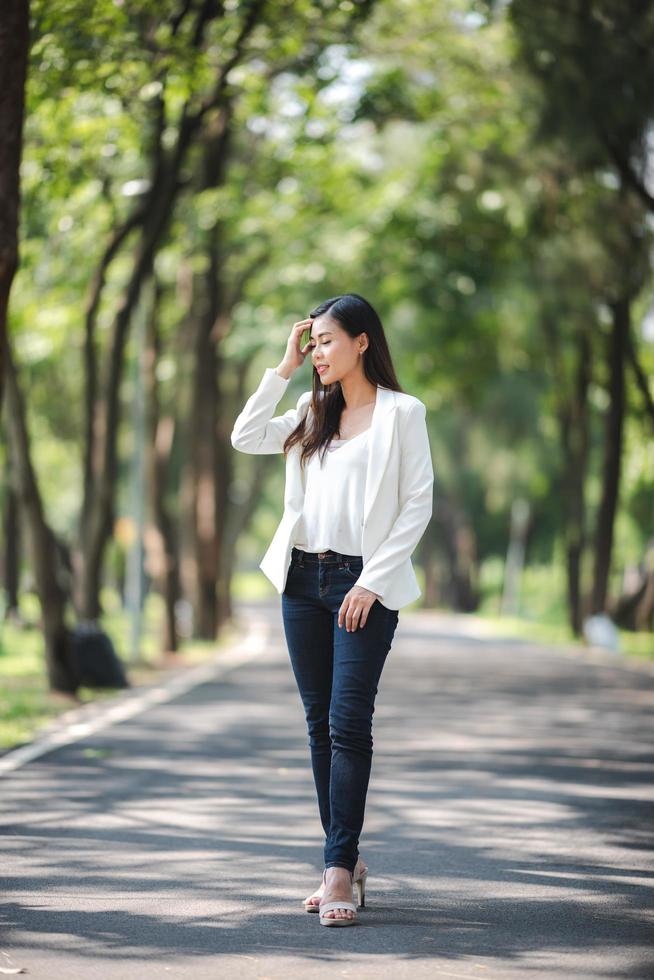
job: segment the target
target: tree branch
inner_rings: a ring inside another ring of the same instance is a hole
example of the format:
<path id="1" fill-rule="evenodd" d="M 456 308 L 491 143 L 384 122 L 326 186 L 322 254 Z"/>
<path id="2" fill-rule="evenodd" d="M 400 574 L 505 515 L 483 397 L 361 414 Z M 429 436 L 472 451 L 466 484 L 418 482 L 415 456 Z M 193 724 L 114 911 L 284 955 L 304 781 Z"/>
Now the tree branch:
<path id="1" fill-rule="evenodd" d="M 627 355 L 635 376 L 635 380 L 643 398 L 646 414 L 648 414 L 653 425 L 654 425 L 654 400 L 649 389 L 649 385 L 646 373 L 640 364 L 631 333 L 629 333 L 627 339 Z"/>
<path id="2" fill-rule="evenodd" d="M 114 232 L 106 247 L 92 280 L 87 301 L 85 318 L 87 335 L 93 327 L 106 277 L 107 270 L 123 243 L 129 235 L 142 221 L 146 213 L 145 205 L 141 204 L 132 213 Z"/>
<path id="3" fill-rule="evenodd" d="M 647 189 L 644 183 L 634 170 L 628 158 L 604 130 L 600 126 L 600 137 L 605 146 L 625 185 L 635 192 L 640 199 L 650 211 L 654 212 L 654 197 Z"/>

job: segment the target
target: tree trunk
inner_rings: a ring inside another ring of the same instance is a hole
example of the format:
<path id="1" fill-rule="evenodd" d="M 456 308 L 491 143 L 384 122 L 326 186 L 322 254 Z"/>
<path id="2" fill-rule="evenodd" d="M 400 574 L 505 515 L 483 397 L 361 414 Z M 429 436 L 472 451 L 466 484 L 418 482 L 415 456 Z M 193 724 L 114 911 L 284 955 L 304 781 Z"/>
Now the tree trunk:
<path id="1" fill-rule="evenodd" d="M 639 631 L 651 631 L 654 626 L 654 569 L 648 571 L 646 585 L 643 596 L 637 607 L 635 614 L 635 628 Z"/>
<path id="2" fill-rule="evenodd" d="M 195 577 L 193 596 L 195 636 L 211 640 L 217 636 L 221 624 L 218 582 L 227 508 L 231 466 L 231 445 L 221 415 L 222 387 L 220 377 L 223 365 L 219 348 L 231 324 L 226 290 L 222 272 L 223 258 L 220 250 L 222 225 L 219 219 L 206 234 L 207 271 L 197 275 L 194 280 L 195 363 L 193 369 L 190 476 L 192 487 L 193 512 L 190 523 L 194 553 Z M 224 184 L 230 148 L 231 105 L 227 102 L 221 113 L 215 117 L 205 135 L 202 180 L 202 190 Z"/>
<path id="3" fill-rule="evenodd" d="M 267 472 L 274 460 L 274 456 L 264 454 L 251 457 L 251 470 L 245 480 L 234 482 L 234 462 L 231 456 L 229 463 L 230 480 L 226 493 L 228 511 L 219 559 L 218 590 L 218 617 L 220 623 L 232 618 L 232 578 L 237 556 L 237 547 L 241 534 L 247 529 L 260 501 L 261 488 Z M 246 384 L 248 376 L 249 361 L 232 364 L 232 373 L 237 383 L 231 392 L 232 406 L 223 413 L 223 423 L 230 432 L 233 425 L 233 421 L 247 397 Z M 231 449 L 231 442 L 227 451 Z"/>
<path id="4" fill-rule="evenodd" d="M 567 592 L 569 622 L 574 635 L 581 635 L 583 618 L 581 573 L 583 556 L 586 544 L 586 519 L 585 488 L 589 450 L 588 391 L 591 378 L 592 350 L 588 333 L 582 327 L 576 334 L 577 356 L 576 373 L 570 403 L 562 407 L 559 413 L 561 443 L 563 451 L 562 491 L 564 514 L 564 527 L 563 532 L 566 557 Z"/>
<path id="5" fill-rule="evenodd" d="M 583 617 L 582 586 L 581 580 L 583 557 L 586 546 L 586 515 L 585 488 L 589 454 L 589 430 L 588 389 L 590 385 L 593 355 L 590 332 L 583 322 L 576 327 L 573 339 L 574 345 L 573 353 L 574 375 L 569 379 L 563 350 L 564 344 L 558 319 L 546 308 L 543 312 L 540 321 L 550 362 L 551 373 L 555 381 L 554 394 L 555 414 L 558 421 L 562 459 L 561 491 L 562 511 L 562 535 L 565 552 L 568 619 L 574 635 L 581 635 Z"/>
<path id="6" fill-rule="evenodd" d="M 441 533 L 440 523 L 441 515 L 441 504 L 434 497 L 434 517 L 430 522 L 418 546 L 416 554 L 423 570 L 424 578 L 424 590 L 422 602 L 423 608 L 434 609 L 442 603 L 442 588 L 441 579 L 442 571 L 438 559 L 440 547 Z"/>
<path id="7" fill-rule="evenodd" d="M 18 230 L 20 199 L 19 167 L 21 158 L 26 76 L 29 45 L 29 0 L 4 0 L 0 22 L 0 394 L 0 407 L 2 406 L 5 381 L 5 363 L 9 358 L 7 331 L 7 316 L 10 290 L 18 264 Z"/>
<path id="8" fill-rule="evenodd" d="M 152 518 L 151 533 L 146 536 L 147 567 L 164 600 L 165 613 L 162 640 L 163 652 L 175 652 L 178 648 L 175 610 L 180 591 L 177 545 L 173 520 L 166 505 L 166 486 L 175 426 L 175 421 L 172 415 L 161 417 L 156 372 L 161 346 L 159 327 L 160 288 L 156 283 L 152 308 L 147 317 L 145 363 L 142 370 L 146 392 L 147 438 L 146 463 L 146 482 Z"/>
<path id="9" fill-rule="evenodd" d="M 607 346 L 607 363 L 609 371 L 609 405 L 606 413 L 601 498 L 596 524 L 594 554 L 594 573 L 590 611 L 594 614 L 603 612 L 606 606 L 613 540 L 615 516 L 618 504 L 622 456 L 622 448 L 625 407 L 625 364 L 630 326 L 630 299 L 623 297 L 611 304 L 612 323 Z"/>
<path id="10" fill-rule="evenodd" d="M 11 463 L 8 458 L 6 463 L 7 477 L 5 484 L 6 492 L 4 504 L 3 522 L 3 539 L 4 545 L 1 557 L 2 565 L 2 584 L 5 594 L 5 619 L 19 619 L 20 544 L 19 496 L 13 482 L 11 471 Z"/>
<path id="11" fill-rule="evenodd" d="M 454 610 L 464 612 L 474 612 L 479 606 L 478 575 L 478 565 L 474 532 L 465 514 L 458 505 L 451 500 L 443 499 L 440 504 L 441 514 L 440 524 L 443 534 L 443 543 L 448 563 L 449 581 L 445 584 L 443 590 L 445 602 Z"/>
<path id="12" fill-rule="evenodd" d="M 263 490 L 269 474 L 279 462 L 274 454 L 261 454 L 251 456 L 249 464 L 245 464 L 248 476 L 243 482 L 246 488 L 243 496 L 235 497 L 235 482 L 230 480 L 229 510 L 223 537 L 218 584 L 218 619 L 221 624 L 231 618 L 233 612 L 231 599 L 233 574 L 236 563 L 238 543 L 242 534 L 246 532 L 260 504 Z M 244 397 L 238 404 L 243 405 Z"/>
<path id="13" fill-rule="evenodd" d="M 95 466 L 92 480 L 88 486 L 89 498 L 84 498 L 79 548 L 83 570 L 79 602 L 81 618 L 96 621 L 100 614 L 99 594 L 104 551 L 114 523 L 114 501 L 118 470 L 117 441 L 120 418 L 120 394 L 125 348 L 132 315 L 140 298 L 143 285 L 151 273 L 155 252 L 170 214 L 173 194 L 165 195 L 161 191 L 161 197 L 154 195 L 153 207 L 155 211 L 144 231 L 136 254 L 131 277 L 125 289 L 114 321 L 102 398 L 93 428 L 95 435 Z"/>
<path id="14" fill-rule="evenodd" d="M 65 623 L 67 599 L 60 568 L 57 545 L 53 534 L 46 522 L 42 503 L 31 461 L 31 456 L 24 404 L 12 358 L 9 344 L 6 346 L 7 426 L 21 504 L 25 516 L 37 592 L 41 606 L 48 679 L 51 689 L 73 694 L 77 686 L 69 667 L 69 638 Z"/>
<path id="15" fill-rule="evenodd" d="M 216 310 L 216 299 L 211 281 L 216 271 L 215 243 L 210 249 L 210 274 L 196 277 L 198 311 L 191 415 L 192 421 L 191 461 L 193 488 L 193 509 L 192 516 L 194 559 L 196 577 L 193 595 L 195 637 L 211 640 L 216 637 L 218 627 L 216 590 L 220 549 L 219 540 L 221 514 L 218 503 L 216 475 L 218 468 L 218 354 L 211 334 Z"/>

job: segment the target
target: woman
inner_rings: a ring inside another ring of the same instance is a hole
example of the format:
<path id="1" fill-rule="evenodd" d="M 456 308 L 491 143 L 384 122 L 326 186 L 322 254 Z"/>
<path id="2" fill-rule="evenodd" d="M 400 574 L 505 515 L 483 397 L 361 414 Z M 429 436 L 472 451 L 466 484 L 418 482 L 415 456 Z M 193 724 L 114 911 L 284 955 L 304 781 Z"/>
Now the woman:
<path id="1" fill-rule="evenodd" d="M 303 904 L 308 912 L 320 911 L 320 924 L 342 926 L 357 922 L 352 887 L 357 885 L 359 907 L 364 905 L 367 868 L 358 851 L 372 760 L 372 717 L 380 676 L 397 626 L 399 609 L 421 595 L 410 558 L 432 515 L 433 474 L 424 403 L 400 389 L 380 319 L 370 304 L 358 294 L 350 293 L 327 300 L 293 326 L 282 361 L 275 369 L 269 368 L 235 422 L 231 438 L 233 447 L 247 453 L 284 452 L 286 459 L 284 514 L 260 566 L 281 594 L 283 624 L 292 667 L 305 711 L 320 817 L 325 833 L 323 883 Z M 312 390 L 301 393 L 294 410 L 272 417 L 294 371 L 300 367 L 309 353 L 313 364 Z"/>

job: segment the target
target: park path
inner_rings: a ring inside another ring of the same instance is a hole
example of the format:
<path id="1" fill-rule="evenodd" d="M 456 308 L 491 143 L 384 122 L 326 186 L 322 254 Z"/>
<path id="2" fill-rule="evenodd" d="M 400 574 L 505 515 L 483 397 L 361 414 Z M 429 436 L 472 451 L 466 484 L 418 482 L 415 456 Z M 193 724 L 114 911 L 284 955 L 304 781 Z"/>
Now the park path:
<path id="1" fill-rule="evenodd" d="M 116 724 L 56 749 L 0 777 L 1 911 L 0 968 L 22 967 L 34 978 L 149 980 L 166 977 L 259 980 L 297 978 L 473 978 L 477 980 L 645 980 L 654 976 L 653 854 L 654 824 L 654 671 L 625 665 L 608 654 L 561 650 L 492 637 L 475 618 L 403 611 L 380 684 L 374 719 L 374 757 L 361 851 L 369 866 L 368 905 L 353 928 L 325 928 L 299 907 L 320 879 L 322 847 L 302 712 L 284 645 L 277 600 L 237 608 L 268 633 L 259 655 Z"/>

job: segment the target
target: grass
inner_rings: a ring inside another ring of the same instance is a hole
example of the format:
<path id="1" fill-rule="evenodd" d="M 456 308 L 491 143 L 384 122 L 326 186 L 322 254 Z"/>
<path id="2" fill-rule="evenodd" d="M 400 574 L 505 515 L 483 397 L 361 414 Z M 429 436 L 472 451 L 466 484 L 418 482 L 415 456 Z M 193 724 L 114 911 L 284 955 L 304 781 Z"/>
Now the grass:
<path id="1" fill-rule="evenodd" d="M 0 752 L 31 740 L 41 727 L 78 702 L 48 691 L 41 632 L 34 626 L 21 627 L 12 623 L 3 623 L 0 634 Z M 517 615 L 501 615 L 500 606 L 503 568 L 502 561 L 489 561 L 483 565 L 480 582 L 482 600 L 477 614 L 503 634 L 551 645 L 567 645 L 584 642 L 574 636 L 567 625 L 562 574 L 554 565 L 527 568 L 522 577 Z M 173 667 L 189 666 L 203 661 L 234 640 L 234 630 L 229 626 L 217 642 L 185 641 L 177 655 L 162 660 L 159 639 L 164 606 L 159 595 L 149 594 L 145 600 L 142 638 L 138 658 L 130 659 L 125 652 L 129 650 L 130 620 L 116 593 L 106 590 L 101 597 L 105 614 L 102 622 L 126 668 L 131 684 L 137 686 L 155 682 Z M 243 600 L 255 600 L 271 596 L 271 588 L 258 570 L 235 575 L 234 592 Z M 628 656 L 654 659 L 654 634 L 620 630 L 621 652 Z M 27 623 L 38 623 L 39 607 L 34 596 L 21 596 L 21 614 Z M 116 690 L 82 688 L 78 692 L 79 702 L 99 701 L 115 696 Z"/>
<path id="2" fill-rule="evenodd" d="M 531 566 L 525 569 L 521 579 L 517 615 L 501 614 L 501 595 L 503 571 L 503 562 L 495 559 L 485 563 L 482 570 L 481 581 L 482 599 L 478 613 L 494 625 L 499 632 L 528 640 L 555 645 L 584 644 L 583 638 L 575 637 L 568 623 L 565 599 L 565 582 L 563 569 L 555 565 Z M 654 660 L 654 633 L 638 633 L 619 629 L 619 647 L 622 655 Z"/>
<path id="3" fill-rule="evenodd" d="M 42 728 L 59 715 L 81 703 L 104 700 L 113 697 L 123 689 L 112 688 L 100 689 L 79 687 L 76 698 L 50 691 L 48 686 L 41 631 L 34 624 L 38 623 L 39 606 L 34 596 L 28 594 L 21 597 L 20 611 L 24 626 L 11 622 L 2 623 L 0 635 L 0 752 L 29 742 Z M 173 669 L 203 662 L 234 640 L 234 627 L 226 627 L 218 641 L 189 640 L 182 644 L 178 653 L 161 657 L 159 633 L 163 615 L 163 603 L 158 595 L 149 595 L 145 600 L 142 638 L 138 658 L 131 659 L 124 654 L 129 648 L 130 626 L 129 616 L 116 594 L 107 591 L 101 596 L 105 613 L 101 621 L 125 667 L 130 683 L 134 687 L 154 683 Z"/>

